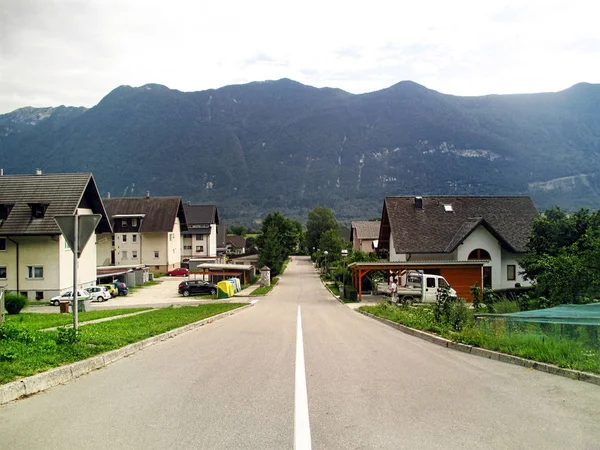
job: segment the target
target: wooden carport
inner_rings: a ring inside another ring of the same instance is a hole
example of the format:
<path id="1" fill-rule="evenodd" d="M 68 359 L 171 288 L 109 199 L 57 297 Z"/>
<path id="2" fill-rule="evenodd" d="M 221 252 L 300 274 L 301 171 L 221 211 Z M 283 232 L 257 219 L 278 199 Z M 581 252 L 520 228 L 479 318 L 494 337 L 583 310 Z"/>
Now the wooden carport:
<path id="1" fill-rule="evenodd" d="M 352 285 L 357 290 L 359 302 L 362 298 L 362 278 L 371 271 L 382 271 L 386 272 L 386 280 L 389 272 L 400 273 L 404 270 L 412 270 L 423 271 L 424 273 L 437 274 L 443 276 L 456 291 L 458 297 L 464 298 L 471 303 L 473 299 L 469 288 L 476 283 L 483 287 L 483 265 L 488 261 L 480 260 L 476 261 L 431 261 L 409 262 L 361 262 L 353 263 L 348 266 L 352 272 Z"/>

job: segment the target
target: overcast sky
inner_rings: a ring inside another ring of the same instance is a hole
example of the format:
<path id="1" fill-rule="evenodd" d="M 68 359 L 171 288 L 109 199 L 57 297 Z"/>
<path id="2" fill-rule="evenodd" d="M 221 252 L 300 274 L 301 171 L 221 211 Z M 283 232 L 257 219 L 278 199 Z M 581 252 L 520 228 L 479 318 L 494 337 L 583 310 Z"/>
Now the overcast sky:
<path id="1" fill-rule="evenodd" d="M 143 0 L 0 0 L 0 114 L 25 106 L 93 106 L 116 86 L 156 83 L 187 92 L 261 80 L 289 78 L 318 87 L 337 87 L 353 93 L 374 91 L 409 79 L 441 92 L 458 95 L 471 95 L 558 91 L 582 81 L 600 83 L 600 2 L 592 0 L 530 0 L 508 1 L 485 0 L 337 1 L 317 0 L 287 1 L 235 0 L 221 1 Z"/>

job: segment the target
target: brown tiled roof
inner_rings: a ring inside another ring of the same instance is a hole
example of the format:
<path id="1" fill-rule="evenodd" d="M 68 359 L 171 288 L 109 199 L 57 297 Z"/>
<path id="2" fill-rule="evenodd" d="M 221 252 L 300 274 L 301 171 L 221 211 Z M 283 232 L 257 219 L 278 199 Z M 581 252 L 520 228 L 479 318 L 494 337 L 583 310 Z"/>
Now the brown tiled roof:
<path id="1" fill-rule="evenodd" d="M 389 242 L 389 234 L 391 229 L 395 251 L 399 253 L 437 253 L 452 252 L 479 224 L 485 227 L 509 250 L 519 252 L 524 251 L 530 233 L 532 219 L 537 215 L 537 211 L 530 197 L 520 196 L 505 197 L 491 196 L 422 196 L 423 209 L 416 208 L 414 195 L 413 196 L 387 197 L 384 202 L 384 223 L 389 219 L 389 227 L 381 227 L 380 242 Z M 451 205 L 451 211 L 446 211 L 443 205 Z"/>
<path id="2" fill-rule="evenodd" d="M 245 248 L 246 246 L 246 240 L 244 237 L 236 235 L 227 235 L 226 242 L 227 244 L 231 244 L 232 245 L 236 248 Z"/>
<path id="3" fill-rule="evenodd" d="M 104 199 L 105 208 L 110 219 L 115 215 L 130 214 L 143 214 L 145 215 L 141 223 L 140 232 L 172 232 L 176 217 L 179 217 L 183 231 L 186 227 L 186 220 L 181 199 L 181 197 L 171 197 L 158 197 L 114 198 Z"/>
<path id="4" fill-rule="evenodd" d="M 358 239 L 378 239 L 381 223 L 381 221 L 353 221 L 351 225 L 352 229 L 356 229 L 356 234 Z"/>
<path id="5" fill-rule="evenodd" d="M 95 232 L 108 232 L 112 230 L 94 179 L 91 173 L 77 173 L 72 174 L 14 175 L 6 175 L 0 176 L 0 205 L 10 205 L 10 212 L 7 218 L 0 225 L 0 235 L 52 235 L 63 234 L 53 218 L 58 215 L 73 215 L 78 207 L 91 209 L 93 213 L 103 216 Z M 30 204 L 39 203 L 47 205 L 44 217 L 39 219 L 33 219 Z"/>
<path id="6" fill-rule="evenodd" d="M 212 204 L 202 205 L 187 205 L 185 204 L 183 205 L 188 225 L 193 224 L 198 224 L 202 223 L 211 224 L 219 224 L 219 218 L 216 205 Z"/>

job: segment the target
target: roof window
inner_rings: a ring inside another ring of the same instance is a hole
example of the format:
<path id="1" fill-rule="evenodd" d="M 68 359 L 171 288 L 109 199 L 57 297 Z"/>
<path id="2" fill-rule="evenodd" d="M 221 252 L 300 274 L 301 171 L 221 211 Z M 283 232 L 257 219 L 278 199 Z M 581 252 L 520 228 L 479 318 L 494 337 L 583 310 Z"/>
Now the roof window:
<path id="1" fill-rule="evenodd" d="M 452 204 L 443 204 L 445 212 L 453 212 L 453 209 Z"/>
<path id="2" fill-rule="evenodd" d="M 0 221 L 6 220 L 12 209 L 14 205 L 10 204 L 0 204 Z"/>
<path id="3" fill-rule="evenodd" d="M 50 204 L 40 203 L 30 203 L 28 204 L 31 209 L 31 215 L 32 219 L 40 219 L 45 217 L 45 213 L 47 208 Z"/>

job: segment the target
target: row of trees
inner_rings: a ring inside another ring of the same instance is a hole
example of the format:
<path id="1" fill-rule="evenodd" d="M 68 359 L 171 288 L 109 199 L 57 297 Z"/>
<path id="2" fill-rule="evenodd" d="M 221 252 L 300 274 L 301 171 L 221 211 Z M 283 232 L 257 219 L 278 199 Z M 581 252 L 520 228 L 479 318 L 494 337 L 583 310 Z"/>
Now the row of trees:
<path id="1" fill-rule="evenodd" d="M 299 221 L 288 218 L 277 212 L 269 213 L 263 220 L 259 236 L 256 241 L 260 254 L 259 266 L 269 266 L 273 276 L 279 274 L 287 258 L 293 254 L 311 254 L 316 261 L 323 262 L 326 258 L 327 264 L 334 264 L 341 259 L 342 249 L 350 250 L 351 246 L 350 242 L 343 238 L 339 232 L 340 226 L 337 221 L 333 210 L 323 207 L 315 207 L 308 214 L 307 226 L 305 231 Z M 236 228 L 236 231 L 242 231 Z"/>
<path id="2" fill-rule="evenodd" d="M 584 208 L 573 214 L 569 214 L 557 207 L 547 211 L 534 220 L 526 255 L 520 262 L 525 278 L 535 281 L 538 295 L 548 300 L 544 306 L 551 306 L 563 303 L 584 303 L 600 298 L 600 211 L 592 212 Z"/>

